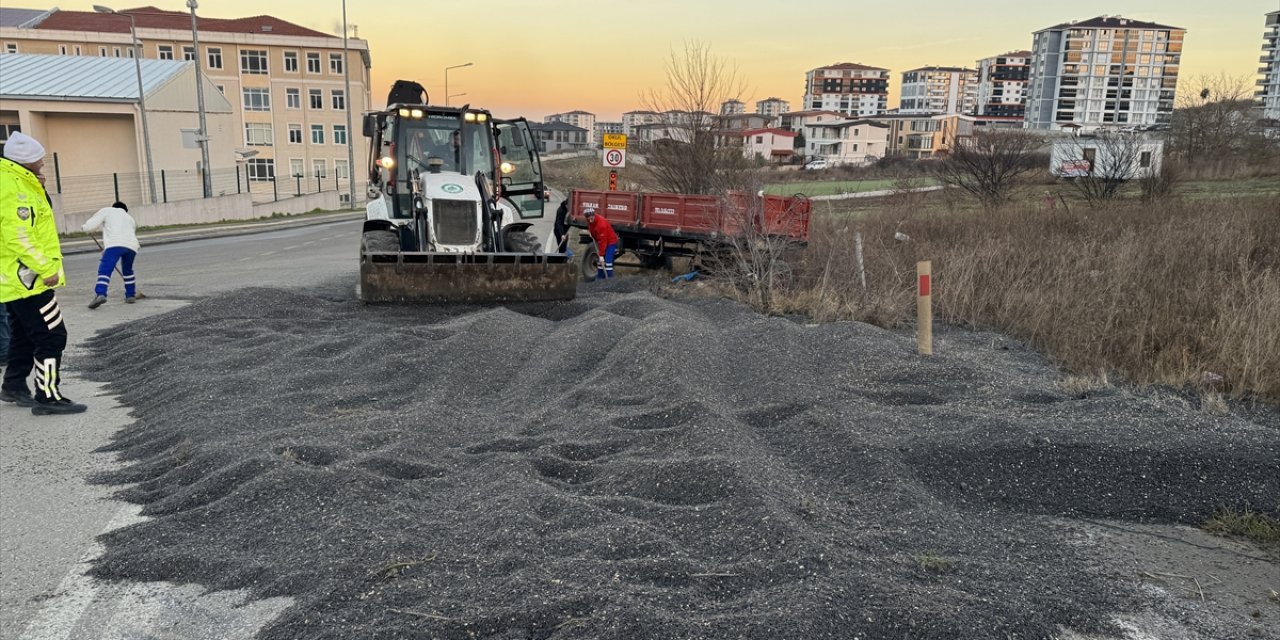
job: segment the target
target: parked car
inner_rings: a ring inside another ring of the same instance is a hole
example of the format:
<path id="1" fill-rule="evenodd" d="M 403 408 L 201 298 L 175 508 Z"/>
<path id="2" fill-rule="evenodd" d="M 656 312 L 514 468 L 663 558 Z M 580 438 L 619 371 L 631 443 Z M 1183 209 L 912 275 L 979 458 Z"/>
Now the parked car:
<path id="1" fill-rule="evenodd" d="M 811 160 L 804 165 L 804 169 L 809 170 L 814 170 L 827 169 L 829 166 L 827 159 L 819 158 Z"/>

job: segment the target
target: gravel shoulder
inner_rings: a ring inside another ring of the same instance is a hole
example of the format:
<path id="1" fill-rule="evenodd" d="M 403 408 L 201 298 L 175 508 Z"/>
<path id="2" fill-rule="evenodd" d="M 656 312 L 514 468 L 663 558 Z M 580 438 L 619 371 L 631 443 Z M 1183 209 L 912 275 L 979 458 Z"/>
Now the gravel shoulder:
<path id="1" fill-rule="evenodd" d="M 262 638 L 1141 638 L 1280 638 L 1280 603 L 1268 601 L 1266 589 L 1280 589 L 1276 559 L 1256 549 L 1189 530 L 1222 505 L 1280 511 L 1280 434 L 1271 411 L 1245 417 L 1205 412 L 1173 392 L 1109 387 L 1071 394 L 1049 361 L 1000 335 L 941 330 L 935 336 L 937 357 L 919 358 L 910 337 L 855 322 L 810 326 L 721 301 L 656 298 L 638 278 L 581 287 L 575 301 L 493 308 L 364 306 L 350 299 L 350 281 L 307 292 L 255 288 L 206 299 L 94 338 L 86 376 L 106 382 L 137 417 L 109 446 L 127 464 L 94 480 L 119 486 L 120 497 L 141 504 L 149 520 L 108 534 L 92 574 L 103 579 L 162 580 L 295 598 L 296 604 L 263 631 Z"/>

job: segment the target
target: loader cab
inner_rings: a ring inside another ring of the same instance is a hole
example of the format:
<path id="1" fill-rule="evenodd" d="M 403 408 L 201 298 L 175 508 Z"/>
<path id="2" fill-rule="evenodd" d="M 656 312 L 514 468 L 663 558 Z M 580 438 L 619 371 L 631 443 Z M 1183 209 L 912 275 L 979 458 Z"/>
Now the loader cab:
<path id="1" fill-rule="evenodd" d="M 390 197 L 393 218 L 406 219 L 413 217 L 412 206 L 413 176 L 434 173 L 454 174 L 472 179 L 479 172 L 492 184 L 497 178 L 498 172 L 492 124 L 489 114 L 478 110 L 430 107 L 423 105 L 393 105 L 385 112 L 366 116 L 365 131 L 372 140 L 371 150 L 374 155 L 371 177 Z"/>
<path id="2" fill-rule="evenodd" d="M 502 192 L 516 207 L 521 219 L 543 218 L 546 193 L 536 140 L 526 119 L 520 118 L 509 120 L 496 120 L 494 126 L 499 154 L 502 161 Z"/>

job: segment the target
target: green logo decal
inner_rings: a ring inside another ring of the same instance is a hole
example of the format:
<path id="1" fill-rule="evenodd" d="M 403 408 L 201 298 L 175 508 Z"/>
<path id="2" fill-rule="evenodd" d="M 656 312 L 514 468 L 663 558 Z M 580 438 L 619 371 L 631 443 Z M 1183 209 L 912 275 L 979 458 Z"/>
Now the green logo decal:
<path id="1" fill-rule="evenodd" d="M 465 190 L 461 185 L 453 183 L 446 183 L 441 186 L 441 190 L 446 193 L 455 194 L 461 193 Z"/>

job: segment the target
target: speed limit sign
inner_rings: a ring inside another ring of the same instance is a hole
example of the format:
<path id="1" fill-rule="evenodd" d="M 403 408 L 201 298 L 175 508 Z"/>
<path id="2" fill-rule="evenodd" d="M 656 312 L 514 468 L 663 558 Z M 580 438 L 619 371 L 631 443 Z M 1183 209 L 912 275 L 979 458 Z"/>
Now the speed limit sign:
<path id="1" fill-rule="evenodd" d="M 620 168 L 625 167 L 625 157 L 626 153 L 625 149 L 606 149 L 603 158 L 603 166 L 610 168 Z"/>

